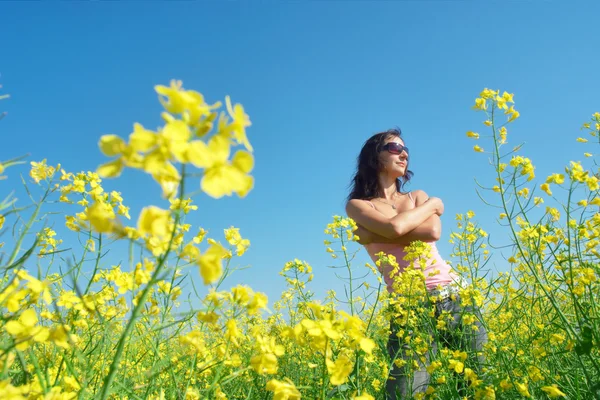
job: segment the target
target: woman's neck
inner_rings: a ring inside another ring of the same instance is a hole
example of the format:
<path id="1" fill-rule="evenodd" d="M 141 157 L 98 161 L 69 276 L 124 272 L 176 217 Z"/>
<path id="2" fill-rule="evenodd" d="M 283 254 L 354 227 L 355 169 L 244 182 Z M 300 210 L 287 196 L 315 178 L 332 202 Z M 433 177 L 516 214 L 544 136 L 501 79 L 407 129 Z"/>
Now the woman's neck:
<path id="1" fill-rule="evenodd" d="M 397 192 L 397 188 L 396 179 L 391 179 L 387 177 L 383 176 L 379 178 L 379 183 L 380 191 L 379 196 L 387 200 L 391 200 L 395 198 Z"/>

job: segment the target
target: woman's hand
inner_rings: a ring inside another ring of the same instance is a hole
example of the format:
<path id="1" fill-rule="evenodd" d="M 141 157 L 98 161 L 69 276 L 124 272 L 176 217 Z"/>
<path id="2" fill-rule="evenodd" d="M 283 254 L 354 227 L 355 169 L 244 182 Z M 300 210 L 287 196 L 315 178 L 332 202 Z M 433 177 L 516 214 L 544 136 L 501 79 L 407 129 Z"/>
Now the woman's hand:
<path id="1" fill-rule="evenodd" d="M 440 199 L 436 197 L 430 197 L 422 204 L 428 203 L 432 203 L 435 209 L 438 216 L 441 216 L 444 212 L 444 205 L 441 199 Z"/>

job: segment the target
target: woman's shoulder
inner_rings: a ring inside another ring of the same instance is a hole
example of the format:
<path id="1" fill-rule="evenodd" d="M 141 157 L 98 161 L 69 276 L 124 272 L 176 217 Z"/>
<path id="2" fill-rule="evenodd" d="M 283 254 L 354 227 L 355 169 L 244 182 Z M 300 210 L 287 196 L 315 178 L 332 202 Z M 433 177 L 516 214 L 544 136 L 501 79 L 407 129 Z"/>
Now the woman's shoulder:
<path id="1" fill-rule="evenodd" d="M 374 208 L 374 206 L 370 200 L 371 199 L 362 199 L 354 198 L 356 199 L 351 199 L 347 201 L 346 206 L 346 212 L 350 209 L 355 209 L 359 208 L 368 207 Z"/>
<path id="2" fill-rule="evenodd" d="M 408 196 L 413 198 L 414 200 L 419 199 L 425 200 L 429 197 L 425 191 L 421 189 L 418 189 L 407 192 L 407 194 Z"/>
<path id="3" fill-rule="evenodd" d="M 426 192 L 424 190 L 420 189 L 415 189 L 417 190 L 412 190 L 404 193 L 414 196 L 422 195 L 426 195 Z"/>

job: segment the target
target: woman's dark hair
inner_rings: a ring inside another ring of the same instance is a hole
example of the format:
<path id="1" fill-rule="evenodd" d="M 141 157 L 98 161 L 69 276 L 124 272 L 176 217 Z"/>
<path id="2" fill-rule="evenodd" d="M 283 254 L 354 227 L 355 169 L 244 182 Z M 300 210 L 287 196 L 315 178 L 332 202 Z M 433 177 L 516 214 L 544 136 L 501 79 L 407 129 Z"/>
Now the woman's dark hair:
<path id="1" fill-rule="evenodd" d="M 387 138 L 394 137 L 402 138 L 402 134 L 400 128 L 396 128 L 381 132 L 376 134 L 369 138 L 364 144 L 357 159 L 357 167 L 356 172 L 350 184 L 351 190 L 347 200 L 356 199 L 371 199 L 380 195 L 378 176 L 381 167 L 379 159 L 379 154 Z M 402 188 L 411 178 L 414 175 L 412 171 L 408 170 L 409 160 L 407 160 L 406 174 L 396 180 L 397 190 L 400 192 Z"/>

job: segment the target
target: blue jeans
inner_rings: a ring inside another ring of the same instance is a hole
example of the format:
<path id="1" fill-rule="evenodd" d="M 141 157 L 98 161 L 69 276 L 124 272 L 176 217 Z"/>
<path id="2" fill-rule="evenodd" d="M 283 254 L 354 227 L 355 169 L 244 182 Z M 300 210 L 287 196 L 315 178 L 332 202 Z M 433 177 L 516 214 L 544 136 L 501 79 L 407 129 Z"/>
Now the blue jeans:
<path id="1" fill-rule="evenodd" d="M 484 345 L 487 341 L 487 333 L 480 321 L 481 316 L 479 310 L 474 307 L 460 305 L 460 295 L 454 294 L 454 300 L 450 297 L 435 303 L 435 319 L 427 316 L 422 316 L 422 321 L 417 329 L 427 332 L 432 339 L 430 349 L 425 355 L 425 364 L 413 353 L 408 351 L 409 347 L 403 340 L 402 344 L 396 333 L 404 327 L 393 320 L 390 323 L 390 334 L 387 345 L 388 354 L 392 362 L 389 376 L 386 385 L 386 400 L 397 400 L 410 398 L 417 393 L 425 393 L 430 381 L 430 376 L 426 368 L 437 354 L 439 343 L 453 350 L 460 350 L 469 353 L 481 352 Z M 446 323 L 446 330 L 437 332 L 437 337 L 433 337 L 437 320 L 444 310 L 452 316 Z M 477 317 L 474 323 L 479 329 L 475 330 L 464 327 L 461 316 L 466 313 L 473 314 Z M 484 362 L 484 355 L 479 355 L 474 361 L 475 365 L 473 369 L 477 374 Z M 406 362 L 405 366 L 399 367 L 392 361 L 396 359 L 402 359 Z M 418 363 L 419 369 L 410 374 L 410 370 L 414 360 Z M 412 333 L 409 327 L 409 335 Z"/>

